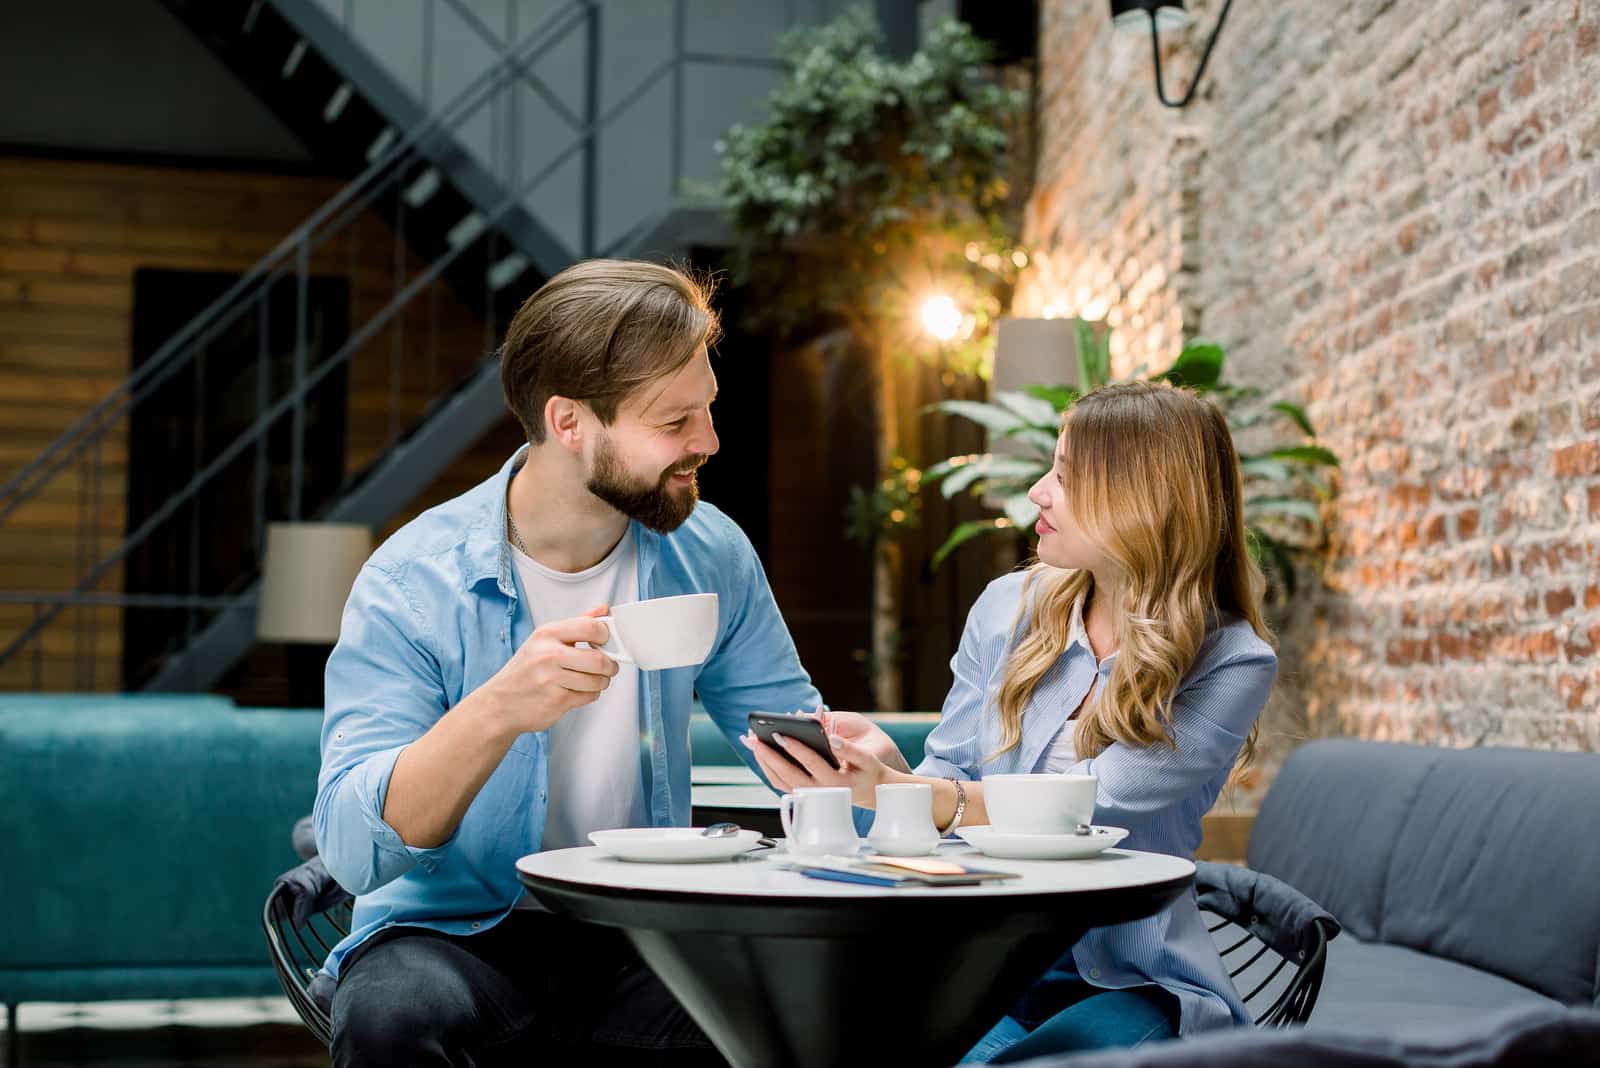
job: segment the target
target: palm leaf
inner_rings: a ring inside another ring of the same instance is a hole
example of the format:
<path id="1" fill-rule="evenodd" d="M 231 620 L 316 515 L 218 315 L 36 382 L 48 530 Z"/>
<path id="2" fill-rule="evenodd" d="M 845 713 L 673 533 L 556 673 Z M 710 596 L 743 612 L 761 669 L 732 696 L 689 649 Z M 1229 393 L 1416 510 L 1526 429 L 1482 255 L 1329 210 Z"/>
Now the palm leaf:
<path id="1" fill-rule="evenodd" d="M 1039 517 L 1039 509 L 1024 492 L 1006 497 L 1002 508 L 1006 516 L 1017 530 L 1024 531 L 1032 527 Z"/>
<path id="2" fill-rule="evenodd" d="M 1303 445 L 1272 450 L 1267 455 L 1276 459 L 1317 466 L 1341 466 L 1337 456 L 1325 447 L 1313 445 Z"/>
<path id="3" fill-rule="evenodd" d="M 1026 425 L 1016 414 L 994 405 L 982 402 L 959 400 L 947 400 L 926 406 L 922 412 L 936 411 L 965 418 L 995 432 L 1003 432 Z"/>
<path id="4" fill-rule="evenodd" d="M 1058 415 L 1073 405 L 1081 395 L 1080 390 L 1069 386 L 1055 386 L 1029 385 L 1023 387 L 1023 392 L 1051 403 Z"/>
<path id="5" fill-rule="evenodd" d="M 937 569 L 952 551 L 976 537 L 1014 529 L 1008 521 L 1000 519 L 985 519 L 965 522 L 957 526 L 934 554 L 930 565 L 932 569 Z"/>
<path id="6" fill-rule="evenodd" d="M 1023 392 L 1000 391 L 995 394 L 995 403 L 1018 416 L 1027 423 L 1037 428 L 1053 428 L 1059 421 L 1059 414 L 1051 403 Z"/>
<path id="7" fill-rule="evenodd" d="M 1184 347 L 1171 367 L 1159 377 L 1177 386 L 1192 388 L 1202 392 L 1215 388 L 1220 379 L 1225 359 L 1224 350 L 1216 343 L 1196 340 Z"/>
<path id="8" fill-rule="evenodd" d="M 1319 510 L 1314 504 L 1300 499 L 1284 497 L 1250 499 L 1246 501 L 1246 511 L 1255 514 L 1277 514 L 1294 516 L 1319 525 L 1322 517 Z"/>
<path id="9" fill-rule="evenodd" d="M 1298 405 L 1288 402 L 1276 402 L 1268 406 L 1270 409 L 1286 416 L 1292 420 L 1307 437 L 1315 437 L 1315 431 L 1304 410 Z"/>

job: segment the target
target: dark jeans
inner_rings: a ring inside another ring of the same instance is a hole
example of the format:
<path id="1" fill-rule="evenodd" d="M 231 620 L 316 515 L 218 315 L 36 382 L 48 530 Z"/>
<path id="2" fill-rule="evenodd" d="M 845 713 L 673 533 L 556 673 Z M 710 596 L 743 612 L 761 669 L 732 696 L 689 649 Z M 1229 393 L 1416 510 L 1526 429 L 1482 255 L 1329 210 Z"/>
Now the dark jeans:
<path id="1" fill-rule="evenodd" d="M 419 927 L 394 927 L 380 931 L 344 960 L 332 1007 L 332 1065 L 458 1065 L 615 1063 L 676 1068 L 724 1066 L 726 1062 L 618 930 L 578 923 L 542 912 L 518 911 L 491 929 L 469 937 L 446 935 Z"/>

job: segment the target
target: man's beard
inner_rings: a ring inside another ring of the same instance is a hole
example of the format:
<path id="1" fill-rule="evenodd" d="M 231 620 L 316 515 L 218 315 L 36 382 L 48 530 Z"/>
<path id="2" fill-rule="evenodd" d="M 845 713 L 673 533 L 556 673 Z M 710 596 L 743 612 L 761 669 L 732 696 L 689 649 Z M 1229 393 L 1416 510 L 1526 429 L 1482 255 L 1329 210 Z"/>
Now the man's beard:
<path id="1" fill-rule="evenodd" d="M 686 489 L 675 491 L 670 482 L 673 474 L 693 471 L 704 462 L 704 456 L 681 462 L 663 472 L 655 484 L 642 486 L 630 477 L 618 459 L 608 437 L 601 437 L 596 447 L 593 470 L 585 485 L 589 491 L 623 514 L 660 533 L 671 533 L 687 519 L 698 500 L 698 484 L 692 481 Z"/>

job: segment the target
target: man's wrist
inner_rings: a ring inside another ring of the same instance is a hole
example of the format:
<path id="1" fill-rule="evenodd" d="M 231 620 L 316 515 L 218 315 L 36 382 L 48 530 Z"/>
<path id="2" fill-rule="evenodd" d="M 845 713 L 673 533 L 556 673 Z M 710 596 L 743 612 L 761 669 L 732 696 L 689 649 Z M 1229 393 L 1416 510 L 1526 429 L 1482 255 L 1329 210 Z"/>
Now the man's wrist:
<path id="1" fill-rule="evenodd" d="M 491 679 L 475 691 L 457 708 L 470 711 L 473 721 L 478 727 L 487 743 L 508 748 L 522 731 L 511 716 L 509 703 L 503 700 Z"/>

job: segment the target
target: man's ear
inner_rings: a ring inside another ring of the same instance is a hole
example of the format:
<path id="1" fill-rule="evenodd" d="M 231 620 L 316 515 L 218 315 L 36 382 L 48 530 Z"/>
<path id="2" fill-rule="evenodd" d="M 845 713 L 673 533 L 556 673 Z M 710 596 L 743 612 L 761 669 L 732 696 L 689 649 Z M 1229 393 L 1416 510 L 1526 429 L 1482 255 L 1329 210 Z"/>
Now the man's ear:
<path id="1" fill-rule="evenodd" d="M 547 437 L 569 451 L 576 453 L 581 451 L 584 434 L 583 407 L 579 401 L 559 396 L 551 396 L 547 401 L 544 411 Z"/>

